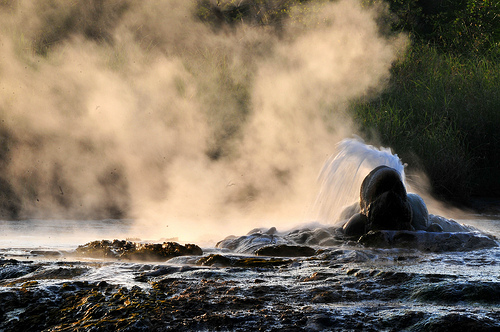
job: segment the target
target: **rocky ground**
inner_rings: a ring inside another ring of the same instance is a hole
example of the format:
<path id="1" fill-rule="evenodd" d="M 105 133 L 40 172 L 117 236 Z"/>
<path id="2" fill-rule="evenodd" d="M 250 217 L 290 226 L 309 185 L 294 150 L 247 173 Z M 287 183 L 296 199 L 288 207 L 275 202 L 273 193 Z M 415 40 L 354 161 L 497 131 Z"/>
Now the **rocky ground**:
<path id="1" fill-rule="evenodd" d="M 0 259 L 0 331 L 199 331 L 243 331 L 254 330 L 277 331 L 320 331 L 324 330 L 409 331 L 497 331 L 500 327 L 500 273 L 477 281 L 469 275 L 449 273 L 446 267 L 434 270 L 426 268 L 439 260 L 455 259 L 451 266 L 474 269 L 476 265 L 495 267 L 500 256 L 497 248 L 472 250 L 465 254 L 423 253 L 416 249 L 396 249 L 368 248 L 358 243 L 345 242 L 341 245 L 321 246 L 309 244 L 315 241 L 340 241 L 337 237 L 325 236 L 324 230 L 304 230 L 281 237 L 273 229 L 266 231 L 257 230 L 244 237 L 225 239 L 215 248 L 203 250 L 195 245 L 180 245 L 176 243 L 146 244 L 123 241 L 98 241 L 89 243 L 70 253 L 46 252 L 38 255 L 57 259 L 34 260 Z M 107 271 L 112 274 L 122 274 L 126 282 L 117 282 L 94 271 Z M 310 240 L 300 243 L 299 238 Z"/>

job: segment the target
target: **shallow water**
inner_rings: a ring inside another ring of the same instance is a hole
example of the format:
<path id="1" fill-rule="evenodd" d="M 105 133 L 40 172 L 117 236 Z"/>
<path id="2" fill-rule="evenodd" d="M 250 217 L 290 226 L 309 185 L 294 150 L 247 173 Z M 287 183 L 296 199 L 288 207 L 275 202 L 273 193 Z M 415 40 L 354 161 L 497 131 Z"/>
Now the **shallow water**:
<path id="1" fill-rule="evenodd" d="M 67 323 L 46 323 L 41 327 L 30 323 L 35 316 L 33 306 L 20 300 L 27 294 L 31 296 L 29 302 L 49 304 L 56 308 L 67 307 L 70 294 L 78 294 L 89 307 L 86 312 L 69 306 L 59 320 L 84 328 L 105 323 L 109 331 L 123 324 L 133 331 L 134 312 L 139 313 L 145 304 L 155 306 L 168 301 L 172 308 L 183 313 L 158 319 L 142 315 L 147 327 L 177 330 L 252 330 L 259 326 L 268 330 L 293 328 L 310 331 L 329 330 L 420 330 L 439 329 L 445 326 L 467 326 L 472 329 L 494 330 L 500 326 L 500 247 L 470 251 L 440 252 L 422 252 L 412 248 L 398 249 L 367 248 L 351 242 L 330 246 L 316 247 L 316 254 L 309 257 L 258 258 L 257 265 L 248 265 L 255 256 L 212 247 L 203 248 L 203 257 L 224 256 L 230 263 L 201 264 L 200 256 L 181 256 L 165 261 L 144 262 L 74 256 L 77 246 L 93 240 L 124 238 L 132 223 L 128 220 L 82 221 L 32 220 L 30 221 L 0 221 L 0 297 L 4 303 L 0 308 L 0 330 L 12 330 L 22 328 L 65 330 Z M 127 312 L 115 323 L 105 315 L 100 319 L 89 314 L 88 310 L 101 310 L 97 303 L 90 305 L 87 300 L 98 292 L 108 308 L 114 308 L 112 300 L 124 288 L 135 291 L 127 295 Z M 500 218 L 458 220 L 500 237 Z"/>
<path id="2" fill-rule="evenodd" d="M 123 238 L 129 231 L 133 223 L 133 220 L 118 220 L 114 219 L 98 220 L 47 220 L 34 219 L 30 220 L 0 220 L 0 248 L 4 249 L 13 248 L 58 248 L 73 249 L 79 245 L 96 239 L 109 238 Z"/>

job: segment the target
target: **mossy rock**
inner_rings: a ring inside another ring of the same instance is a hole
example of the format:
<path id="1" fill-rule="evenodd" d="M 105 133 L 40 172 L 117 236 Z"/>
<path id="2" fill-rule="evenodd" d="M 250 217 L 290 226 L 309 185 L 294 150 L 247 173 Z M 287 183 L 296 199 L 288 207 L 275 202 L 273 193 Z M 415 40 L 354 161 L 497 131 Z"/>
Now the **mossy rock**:
<path id="1" fill-rule="evenodd" d="M 106 240 L 94 241 L 78 247 L 75 252 L 79 255 L 96 258 L 116 258 L 129 260 L 148 261 L 158 261 L 167 260 L 174 257 L 180 256 L 193 255 L 195 256 L 203 254 L 202 248 L 194 244 L 190 244 L 182 245 L 176 242 L 152 243 L 138 243 L 129 241 L 119 240 L 110 241 Z"/>

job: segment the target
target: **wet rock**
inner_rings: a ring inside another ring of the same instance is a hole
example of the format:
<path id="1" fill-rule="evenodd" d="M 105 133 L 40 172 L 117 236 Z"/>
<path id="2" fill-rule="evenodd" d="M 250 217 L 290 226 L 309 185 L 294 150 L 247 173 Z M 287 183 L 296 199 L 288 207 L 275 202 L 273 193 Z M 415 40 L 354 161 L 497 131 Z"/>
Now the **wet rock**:
<path id="1" fill-rule="evenodd" d="M 479 302 L 500 304 L 500 282 L 460 282 L 455 281 L 451 282 L 444 282 L 436 284 L 425 284 L 416 288 L 411 295 L 412 298 L 424 301 L 455 303 L 460 301 Z"/>
<path id="2" fill-rule="evenodd" d="M 28 274 L 36 270 L 38 268 L 37 267 L 33 265 L 17 264 L 17 261 L 14 260 L 14 263 L 10 262 L 6 264 L 2 264 L 0 267 L 0 281 L 7 279 L 18 278 Z"/>
<path id="3" fill-rule="evenodd" d="M 178 272 L 181 270 L 181 267 L 173 266 L 164 266 L 166 267 L 161 267 L 152 271 L 146 272 L 144 272 L 139 276 L 144 277 L 156 277 L 165 275 L 173 273 Z"/>
<path id="4" fill-rule="evenodd" d="M 84 245 L 80 246 L 76 249 L 76 253 L 80 255 L 95 258 L 99 258 L 108 257 L 113 258 L 117 256 L 113 250 L 113 242 L 106 240 L 96 241 L 90 242 Z"/>
<path id="5" fill-rule="evenodd" d="M 37 256 L 53 257 L 57 257 L 62 256 L 62 253 L 60 251 L 52 250 L 32 250 L 31 249 L 30 254 Z"/>
<path id="6" fill-rule="evenodd" d="M 382 320 L 384 326 L 389 326 L 392 331 L 398 331 L 409 330 L 410 327 L 412 327 L 419 322 L 425 319 L 428 315 L 423 312 L 415 311 L 408 311 L 401 315 L 397 315 L 397 316 Z"/>
<path id="7" fill-rule="evenodd" d="M 441 229 L 441 231 L 448 232 L 474 232 L 478 230 L 471 226 L 460 224 L 454 220 L 445 218 L 437 215 L 429 214 L 429 221 L 430 225 L 434 224 L 433 228 L 437 229 Z"/>
<path id="8" fill-rule="evenodd" d="M 342 301 L 342 297 L 341 293 L 333 291 L 332 291 L 327 290 L 314 294 L 311 300 L 312 303 L 333 303 L 337 302 Z"/>
<path id="9" fill-rule="evenodd" d="M 330 315 L 324 314 L 315 314 L 308 318 L 307 327 L 308 330 L 315 331 L 322 331 L 330 329 L 336 325 L 336 321 L 333 316 L 332 318 Z"/>
<path id="10" fill-rule="evenodd" d="M 0 331 L 73 331 L 77 330 L 88 331 L 164 331 L 230 330 L 243 331 L 260 329 L 268 331 L 285 330 L 327 331 L 332 330 L 436 330 L 444 328 L 446 321 L 452 325 L 461 322 L 471 330 L 497 328 L 494 322 L 500 315 L 489 310 L 497 304 L 493 299 L 498 296 L 498 283 L 485 283 L 483 289 L 468 289 L 468 283 L 456 283 L 445 275 L 425 275 L 388 271 L 382 266 L 377 269 L 368 268 L 364 265 L 348 267 L 340 263 L 336 268 L 318 267 L 318 260 L 302 260 L 300 268 L 294 266 L 295 260 L 249 256 L 213 254 L 199 258 L 200 265 L 206 264 L 209 268 L 198 266 L 181 273 L 181 268 L 174 274 L 168 274 L 170 266 L 154 265 L 142 265 L 141 271 L 151 272 L 150 287 L 124 287 L 107 282 L 65 281 L 46 286 L 35 282 L 0 292 Z M 408 292 L 417 292 L 419 286 L 428 284 L 430 277 L 437 278 L 433 285 L 454 285 L 464 294 L 457 300 L 450 301 L 445 297 L 446 311 L 427 313 L 406 309 L 424 300 L 409 297 Z M 481 309 L 476 299 L 491 296 L 486 309 Z M 353 252 L 352 250 L 329 250 L 334 258 Z M 474 301 L 473 314 L 467 313 L 462 301 Z M 447 310 L 453 310 L 462 317 L 449 316 Z M 230 266 L 219 269 L 213 267 L 217 264 Z"/>
<path id="11" fill-rule="evenodd" d="M 371 261 L 377 257 L 372 253 L 359 250 L 350 250 L 338 249 L 336 250 L 325 250 L 318 258 L 329 262 L 331 266 L 335 266 L 341 263 L 345 263 L 362 262 Z"/>
<path id="12" fill-rule="evenodd" d="M 0 265 L 11 264 L 18 264 L 19 262 L 18 260 L 12 259 L 6 259 L 0 258 Z"/>
<path id="13" fill-rule="evenodd" d="M 30 278 L 41 279 L 70 279 L 83 274 L 87 272 L 89 269 L 85 267 L 60 267 L 58 268 L 45 270 L 35 274 Z"/>
<path id="14" fill-rule="evenodd" d="M 381 248 L 388 247 L 392 244 L 390 244 L 390 239 L 387 234 L 387 232 L 377 231 L 371 231 L 366 234 L 360 237 L 358 241 L 360 243 L 368 247 L 376 247 Z"/>
<path id="15" fill-rule="evenodd" d="M 228 257 L 221 255 L 215 254 L 211 254 L 211 255 L 201 258 L 197 261 L 198 266 L 199 265 L 205 266 L 209 266 L 224 267 L 231 266 L 233 262 L 233 260 Z"/>
<path id="16" fill-rule="evenodd" d="M 150 282 L 154 290 L 162 291 L 169 295 L 173 294 L 177 289 L 181 283 L 177 279 L 168 277 L 166 277 L 159 280 Z"/>
<path id="17" fill-rule="evenodd" d="M 268 230 L 264 229 L 254 229 L 248 235 L 239 237 L 231 236 L 219 242 L 215 247 L 240 253 L 264 255 L 263 251 L 268 255 L 298 256 L 287 250 L 301 246 L 319 246 L 323 247 L 361 244 L 366 247 L 381 248 L 406 248 L 432 252 L 455 251 L 464 251 L 495 247 L 500 245 L 493 236 L 480 232 L 471 227 L 462 225 L 450 219 L 429 215 L 428 221 L 424 210 L 418 218 L 422 220 L 419 226 L 423 227 L 432 222 L 425 230 L 414 231 L 406 230 L 373 230 L 358 236 L 347 236 L 342 228 L 336 227 L 321 227 L 313 229 L 306 228 L 294 230 L 288 233 L 278 233 L 274 227 Z M 278 250 L 283 250 L 282 255 Z M 459 232 L 449 230 L 460 230 Z"/>
<path id="18" fill-rule="evenodd" d="M 343 226 L 342 229 L 345 235 L 351 237 L 358 237 L 364 234 L 366 230 L 366 225 L 368 221 L 367 217 L 363 214 L 359 213 L 356 213 L 350 218 L 348 220 Z"/>
<path id="19" fill-rule="evenodd" d="M 426 231 L 431 232 L 441 232 L 443 231 L 443 227 L 438 224 L 434 223 L 432 223 L 427 229 Z"/>
<path id="20" fill-rule="evenodd" d="M 247 233 L 247 235 L 262 234 L 273 235 L 277 234 L 277 230 L 276 227 L 272 227 L 268 229 L 266 228 L 257 228 L 253 229 Z"/>
<path id="21" fill-rule="evenodd" d="M 300 244 L 304 244 L 309 243 L 312 236 L 312 231 L 308 229 L 303 229 L 305 230 L 297 230 L 288 234 L 287 237 L 289 239 L 295 243 Z"/>
<path id="22" fill-rule="evenodd" d="M 333 236 L 332 235 L 327 229 L 319 228 L 313 231 L 313 238 L 314 238 L 316 242 L 320 243 L 322 240 L 329 239 Z"/>
<path id="23" fill-rule="evenodd" d="M 315 272 L 309 277 L 302 279 L 303 282 L 317 281 L 324 280 L 332 276 L 332 274 L 330 273 Z"/>
<path id="24" fill-rule="evenodd" d="M 366 222 L 365 226 L 366 231 L 379 229 L 388 230 L 407 230 L 411 229 L 412 207 L 407 198 L 407 193 L 400 174 L 396 169 L 383 165 L 375 168 L 366 176 L 362 183 L 360 191 L 360 202 L 361 214 L 366 217 Z"/>
<path id="25" fill-rule="evenodd" d="M 26 288 L 33 287 L 38 285 L 38 281 L 34 280 L 29 280 L 31 281 L 27 281 L 22 284 L 21 288 L 26 289 Z"/>
<path id="26" fill-rule="evenodd" d="M 280 244 L 282 245 L 268 246 L 256 250 L 255 254 L 259 256 L 268 256 L 289 257 L 307 257 L 316 255 L 316 250 L 308 246 L 290 245 Z"/>
<path id="27" fill-rule="evenodd" d="M 345 242 L 344 235 L 335 227 L 325 227 L 313 229 L 306 228 L 294 230 L 288 233 L 279 233 L 274 227 L 266 231 L 265 229 L 255 229 L 250 231 L 248 235 L 239 237 L 231 236 L 219 242 L 216 247 L 222 249 L 227 249 L 235 252 L 242 253 L 255 254 L 257 251 L 266 250 L 261 248 L 270 247 L 283 248 L 284 255 L 288 255 L 286 249 L 288 245 L 290 249 L 301 245 L 310 246 L 314 246 L 318 245 L 325 246 L 332 246 L 339 245 Z M 290 251 L 290 255 L 294 254 Z"/>
<path id="28" fill-rule="evenodd" d="M 106 281 L 102 281 L 98 283 L 97 286 L 98 287 L 101 289 L 101 288 L 105 288 L 109 286 L 109 285 Z"/>
<path id="29" fill-rule="evenodd" d="M 119 257 L 121 258 L 135 260 L 166 260 L 173 257 L 182 256 L 192 256 L 190 255 L 198 256 L 203 254 L 201 248 L 196 245 L 192 244 L 181 245 L 175 242 L 165 242 L 162 244 L 136 244 L 135 249 L 123 252 Z"/>
<path id="30" fill-rule="evenodd" d="M 197 261 L 197 265 L 207 266 L 230 267 L 234 267 L 257 268 L 261 267 L 266 268 L 270 268 L 284 265 L 293 263 L 291 260 L 287 260 L 276 258 L 268 258 L 246 257 L 230 257 L 224 256 L 217 254 L 212 254 L 202 258 Z"/>
<path id="31" fill-rule="evenodd" d="M 145 243 L 146 244 L 122 240 L 115 240 L 113 241 L 104 240 L 100 241 L 94 241 L 78 247 L 76 253 L 82 256 L 98 258 L 115 258 L 131 260 L 150 261 L 167 260 L 174 257 L 193 255 L 195 256 L 204 254 L 202 250 L 199 246 L 192 244 L 181 245 L 175 242 L 164 242 L 163 244 Z"/>
<path id="32" fill-rule="evenodd" d="M 228 249 L 235 252 L 249 254 L 253 254 L 259 249 L 263 247 L 271 245 L 288 244 L 294 244 L 294 243 L 280 236 L 258 232 L 248 235 L 239 237 L 235 237 L 231 236 L 217 243 L 216 247 L 222 249 Z"/>
<path id="33" fill-rule="evenodd" d="M 429 331 L 450 331 L 459 332 L 482 331 L 498 331 L 499 327 L 498 323 L 486 317 L 475 317 L 471 315 L 455 313 L 448 314 L 438 317 L 433 317 L 422 323 L 415 324 L 414 330 Z"/>
<path id="34" fill-rule="evenodd" d="M 368 247 L 383 248 L 413 248 L 430 252 L 459 251 L 465 251 L 496 247 L 499 245 L 494 238 L 478 232 L 431 232 L 419 231 L 415 232 L 411 231 L 387 231 L 371 231 L 361 237 L 358 242 Z"/>
<path id="35" fill-rule="evenodd" d="M 426 274 L 423 276 L 427 282 L 431 283 L 435 283 L 445 281 L 451 279 L 456 279 L 459 277 L 454 275 L 436 274 Z"/>
<path id="36" fill-rule="evenodd" d="M 429 226 L 429 214 L 426 206 L 423 200 L 419 195 L 412 193 L 408 193 L 407 196 L 408 201 L 412 208 L 412 219 L 411 223 L 412 227 L 416 230 L 427 230 Z"/>
<path id="37" fill-rule="evenodd" d="M 414 278 L 414 275 L 407 273 L 402 272 L 384 271 L 379 271 L 374 274 L 374 275 L 378 280 L 379 283 L 389 285 L 394 285 L 402 283 L 407 282 Z"/>
<path id="38" fill-rule="evenodd" d="M 342 239 L 328 238 L 320 241 L 319 246 L 324 247 L 328 247 L 339 246 L 345 243 L 346 242 Z"/>

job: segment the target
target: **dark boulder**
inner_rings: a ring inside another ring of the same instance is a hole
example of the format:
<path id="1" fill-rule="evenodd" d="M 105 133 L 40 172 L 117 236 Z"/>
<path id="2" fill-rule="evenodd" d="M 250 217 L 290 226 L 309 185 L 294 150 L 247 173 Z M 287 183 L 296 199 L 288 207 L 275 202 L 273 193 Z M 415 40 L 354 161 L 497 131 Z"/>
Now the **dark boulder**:
<path id="1" fill-rule="evenodd" d="M 313 256 L 317 253 L 315 249 L 307 246 L 294 245 L 290 245 L 280 244 L 282 245 L 267 246 L 259 249 L 254 253 L 259 256 L 269 256 L 290 257 L 306 257 Z"/>
<path id="2" fill-rule="evenodd" d="M 179 256 L 192 256 L 202 255 L 203 251 L 199 246 L 192 244 L 181 245 L 175 242 L 165 242 L 161 244 L 153 243 L 138 243 L 129 241 L 119 240 L 110 241 L 106 240 L 94 241 L 78 247 L 76 250 L 77 255 L 98 258 L 110 258 L 145 261 L 162 261 Z"/>

